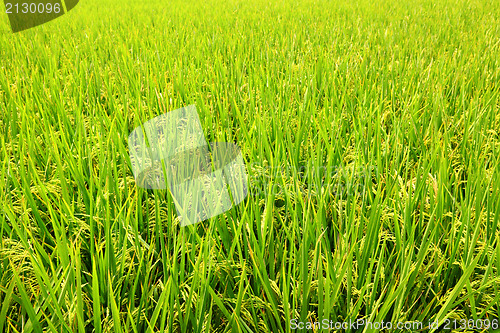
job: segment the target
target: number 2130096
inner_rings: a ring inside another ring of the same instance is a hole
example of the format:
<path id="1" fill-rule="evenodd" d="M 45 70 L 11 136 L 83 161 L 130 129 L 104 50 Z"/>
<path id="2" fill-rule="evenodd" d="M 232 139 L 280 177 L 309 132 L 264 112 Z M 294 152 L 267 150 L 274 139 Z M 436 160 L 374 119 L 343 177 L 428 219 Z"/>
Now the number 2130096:
<path id="1" fill-rule="evenodd" d="M 60 13 L 62 8 L 60 3 L 50 4 L 52 3 L 20 3 L 22 4 L 16 3 L 15 4 L 9 3 L 5 3 L 6 9 L 6 14 L 21 14 L 19 13 L 28 14 L 40 14 L 44 13 L 48 14 L 53 13 Z"/>
<path id="2" fill-rule="evenodd" d="M 498 319 L 491 319 L 493 320 L 486 319 L 482 320 L 482 319 L 473 320 L 473 319 L 466 320 L 466 319 L 459 320 L 453 319 L 446 319 L 443 323 L 443 330 L 464 330 L 468 329 L 471 330 L 494 329 L 499 329 L 499 324 Z"/>

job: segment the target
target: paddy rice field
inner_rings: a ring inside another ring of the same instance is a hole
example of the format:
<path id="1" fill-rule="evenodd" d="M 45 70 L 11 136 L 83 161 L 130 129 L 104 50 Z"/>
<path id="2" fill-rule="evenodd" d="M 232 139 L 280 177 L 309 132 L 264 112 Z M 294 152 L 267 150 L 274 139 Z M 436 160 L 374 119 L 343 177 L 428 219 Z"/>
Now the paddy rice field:
<path id="1" fill-rule="evenodd" d="M 3 11 L 0 17 L 0 332 L 293 332 L 312 323 L 316 332 L 401 332 L 396 322 L 424 323 L 415 331 L 428 332 L 448 328 L 452 331 L 486 332 L 500 327 L 500 3 L 496 0 L 387 0 L 180 1 L 82 0 L 74 9 L 54 21 L 14 34 Z M 180 225 L 171 194 L 166 190 L 148 190 L 136 186 L 129 158 L 128 135 L 135 128 L 158 115 L 192 104 L 196 105 L 207 141 L 234 142 L 241 148 L 248 176 L 248 195 L 244 201 L 223 214 L 186 228 Z M 335 322 L 362 321 L 393 323 L 392 329 L 318 327 L 325 320 Z"/>

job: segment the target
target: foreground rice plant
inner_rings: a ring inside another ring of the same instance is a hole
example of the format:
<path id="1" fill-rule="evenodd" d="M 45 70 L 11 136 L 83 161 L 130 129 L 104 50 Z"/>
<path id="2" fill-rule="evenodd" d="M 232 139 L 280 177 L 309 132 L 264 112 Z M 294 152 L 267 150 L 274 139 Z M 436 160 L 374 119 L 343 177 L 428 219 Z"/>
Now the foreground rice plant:
<path id="1" fill-rule="evenodd" d="M 307 321 L 363 319 L 374 322 L 437 321 L 443 326 L 447 319 L 498 320 L 500 313 L 500 165 L 500 2 L 491 0 L 343 1 L 266 2 L 218 1 L 183 3 L 87 0 L 62 18 L 20 34 L 0 34 L 0 268 L 0 332 L 55 332 L 291 332 L 291 320 Z M 250 180 L 250 197 L 229 212 L 197 225 L 181 228 L 169 192 L 137 188 L 128 159 L 127 138 L 131 130 L 155 116 L 192 103 L 197 106 L 208 141 L 236 142 L 245 156 Z M 0 30 L 7 31 L 7 18 L 3 19 Z"/>

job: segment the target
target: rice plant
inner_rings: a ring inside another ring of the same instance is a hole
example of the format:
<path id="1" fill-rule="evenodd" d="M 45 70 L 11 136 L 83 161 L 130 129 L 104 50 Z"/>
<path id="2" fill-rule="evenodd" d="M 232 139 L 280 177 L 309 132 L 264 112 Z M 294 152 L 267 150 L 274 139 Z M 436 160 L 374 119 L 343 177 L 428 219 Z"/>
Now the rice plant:
<path id="1" fill-rule="evenodd" d="M 412 331 L 492 331 L 500 315 L 500 2 L 493 0 L 387 0 L 179 1 L 83 0 L 69 13 L 44 25 L 15 34 L 10 32 L 6 15 L 0 15 L 0 332 L 293 332 L 297 323 L 310 323 L 318 332 L 404 331 L 397 329 L 317 327 L 322 321 L 421 322 L 424 326 Z M 235 142 L 241 149 L 248 172 L 249 194 L 245 201 L 223 214 L 194 225 L 181 227 L 170 191 L 138 188 L 131 169 L 127 139 L 132 129 L 161 114 L 195 103 L 208 141 Z"/>

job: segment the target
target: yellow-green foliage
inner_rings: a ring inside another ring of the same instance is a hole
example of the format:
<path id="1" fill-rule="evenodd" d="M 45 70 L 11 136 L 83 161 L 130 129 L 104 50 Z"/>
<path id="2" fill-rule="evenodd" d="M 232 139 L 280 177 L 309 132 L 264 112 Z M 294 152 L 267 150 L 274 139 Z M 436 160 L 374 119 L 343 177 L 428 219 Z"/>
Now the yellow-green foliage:
<path id="1" fill-rule="evenodd" d="M 81 0 L 80 4 L 64 16 L 39 27 L 15 34 L 9 32 L 7 17 L 2 14 L 0 44 L 0 332 L 290 332 L 290 319 L 316 322 L 321 320 L 422 321 L 453 319 L 498 319 L 500 312 L 500 174 L 500 2 L 496 0 L 447 0 L 185 1 Z M 236 142 L 242 149 L 249 173 L 250 194 L 244 202 L 221 216 L 181 229 L 169 192 L 139 189 L 135 184 L 128 156 L 127 137 L 132 129 L 156 115 L 195 103 L 208 140 Z"/>

